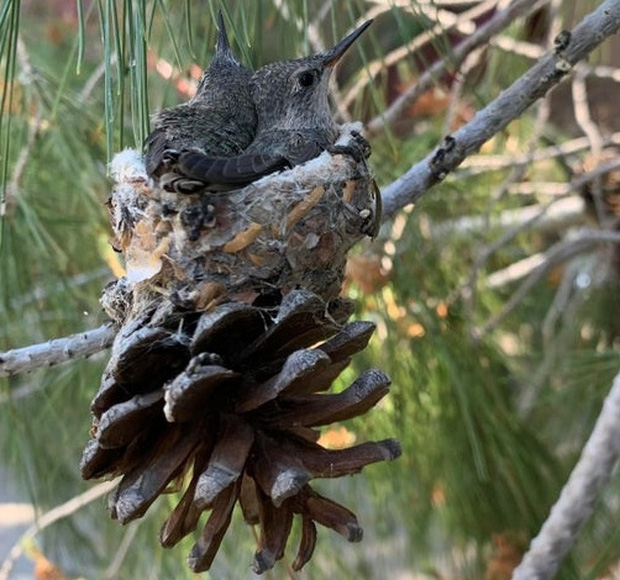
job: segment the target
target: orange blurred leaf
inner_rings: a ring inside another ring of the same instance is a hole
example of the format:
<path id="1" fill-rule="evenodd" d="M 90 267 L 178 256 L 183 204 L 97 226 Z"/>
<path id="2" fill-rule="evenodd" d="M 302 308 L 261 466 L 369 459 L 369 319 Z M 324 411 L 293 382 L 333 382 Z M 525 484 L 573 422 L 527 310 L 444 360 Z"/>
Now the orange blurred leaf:
<path id="1" fill-rule="evenodd" d="M 335 428 L 331 428 L 323 433 L 319 439 L 318 444 L 326 448 L 333 449 L 340 449 L 348 447 L 354 443 L 356 439 L 355 434 L 348 430 L 343 426 Z"/>

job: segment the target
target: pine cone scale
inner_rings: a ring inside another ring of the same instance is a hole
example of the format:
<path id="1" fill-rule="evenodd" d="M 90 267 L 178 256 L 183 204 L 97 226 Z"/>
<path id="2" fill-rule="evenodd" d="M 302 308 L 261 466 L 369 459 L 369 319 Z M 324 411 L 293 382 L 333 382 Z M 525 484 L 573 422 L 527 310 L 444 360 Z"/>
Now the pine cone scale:
<path id="1" fill-rule="evenodd" d="M 209 461 L 214 443 L 214 438 L 210 436 L 210 432 L 206 431 L 194 458 L 192 477 L 181 499 L 162 527 L 160 534 L 161 544 L 165 547 L 172 547 L 188 534 L 194 531 L 198 525 L 199 519 L 203 511 L 197 507 L 194 498 L 196 488 L 199 477 L 206 467 Z"/>
<path id="2" fill-rule="evenodd" d="M 149 418 L 161 410 L 163 399 L 163 391 L 154 391 L 145 395 L 137 395 L 126 401 L 110 407 L 101 417 L 99 421 L 96 436 L 100 446 L 104 448 L 112 448 L 125 447 L 140 434 L 143 429 L 143 425 L 148 423 Z"/>
<path id="3" fill-rule="evenodd" d="M 195 437 L 188 437 L 186 432 L 179 428 L 168 429 L 148 455 L 123 477 L 113 497 L 111 512 L 113 518 L 125 523 L 142 516 L 152 503 L 165 488 L 183 469 L 190 454 L 198 443 Z"/>
<path id="4" fill-rule="evenodd" d="M 278 396 L 293 388 L 302 381 L 312 381 L 312 377 L 317 375 L 326 369 L 331 361 L 327 355 L 320 350 L 306 349 L 295 351 L 288 357 L 279 373 L 263 383 L 252 385 L 244 385 L 243 391 L 239 393 L 237 399 L 236 412 L 243 413 L 253 410 L 274 399 Z"/>
<path id="5" fill-rule="evenodd" d="M 192 359 L 186 370 L 178 375 L 174 380 L 164 386 L 165 400 L 164 412 L 168 421 L 179 422 L 198 420 L 203 417 L 211 396 L 221 389 L 227 389 L 232 387 L 241 375 L 225 367 L 218 365 L 199 366 L 191 363 L 196 359 Z"/>
<path id="6" fill-rule="evenodd" d="M 268 497 L 262 497 L 260 503 L 260 535 L 258 547 L 252 565 L 252 569 L 256 574 L 260 574 L 273 567 L 276 561 L 282 558 L 291 529 L 294 515 L 290 505 L 285 502 L 279 507 L 273 504 Z"/>
<path id="7" fill-rule="evenodd" d="M 194 499 L 196 506 L 200 509 L 205 510 L 221 492 L 241 477 L 253 444 L 255 435 L 252 427 L 246 422 L 235 416 L 222 416 L 216 445 L 213 449 L 208 466 L 198 479 Z"/>
<path id="8" fill-rule="evenodd" d="M 319 394 L 292 396 L 286 399 L 281 407 L 272 411 L 269 418 L 265 420 L 264 413 L 261 417 L 269 427 L 281 429 L 302 424 L 311 427 L 329 424 L 346 420 L 362 414 L 366 412 L 380 401 L 389 391 L 390 379 L 379 370 L 373 369 L 366 372 L 349 387 L 340 393 L 332 395 L 326 394 Z"/>
<path id="9" fill-rule="evenodd" d="M 188 557 L 188 565 L 196 573 L 205 571 L 209 569 L 218 550 L 225 533 L 229 526 L 232 516 L 233 510 L 239 491 L 241 481 L 237 480 L 219 495 L 215 501 L 210 515 L 204 528 L 202 535 L 192 548 Z"/>
<path id="10" fill-rule="evenodd" d="M 292 565 L 292 568 L 295 572 L 301 570 L 306 563 L 311 559 L 316 545 L 317 535 L 317 530 L 312 518 L 305 515 L 303 515 L 302 520 L 301 533 L 301 537 L 297 555 Z"/>

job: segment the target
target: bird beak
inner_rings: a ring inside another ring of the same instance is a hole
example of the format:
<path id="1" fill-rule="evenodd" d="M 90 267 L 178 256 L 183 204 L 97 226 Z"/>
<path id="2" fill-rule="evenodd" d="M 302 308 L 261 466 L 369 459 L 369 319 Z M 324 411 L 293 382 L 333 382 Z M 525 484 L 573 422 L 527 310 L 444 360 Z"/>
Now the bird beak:
<path id="1" fill-rule="evenodd" d="M 331 49 L 322 54 L 324 67 L 333 67 L 341 58 L 361 34 L 372 24 L 373 20 L 369 19 L 343 39 Z"/>
<path id="2" fill-rule="evenodd" d="M 230 53 L 230 47 L 224 21 L 221 10 L 218 13 L 217 22 L 218 32 L 216 42 L 216 50 L 217 52 L 225 55 Z"/>

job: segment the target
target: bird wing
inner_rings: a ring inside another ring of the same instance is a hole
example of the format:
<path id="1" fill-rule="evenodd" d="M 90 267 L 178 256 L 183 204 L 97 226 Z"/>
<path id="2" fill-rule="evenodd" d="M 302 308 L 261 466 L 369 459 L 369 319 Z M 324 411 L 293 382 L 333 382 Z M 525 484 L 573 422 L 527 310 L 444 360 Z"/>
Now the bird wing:
<path id="1" fill-rule="evenodd" d="M 162 127 L 152 131 L 148 136 L 144 142 L 145 154 L 145 163 L 147 174 L 152 177 L 158 172 L 164 160 L 166 154 L 169 149 L 169 143 L 166 134 L 166 129 Z"/>
<path id="2" fill-rule="evenodd" d="M 211 157 L 195 151 L 187 151 L 180 154 L 177 161 L 178 171 L 188 178 L 204 182 L 208 189 L 220 188 L 217 186 L 229 186 L 224 188 L 230 189 L 230 186 L 243 186 L 271 173 L 290 167 L 290 163 L 285 157 L 275 154 L 262 154 L 258 153 L 244 154 L 228 158 L 216 157 Z"/>

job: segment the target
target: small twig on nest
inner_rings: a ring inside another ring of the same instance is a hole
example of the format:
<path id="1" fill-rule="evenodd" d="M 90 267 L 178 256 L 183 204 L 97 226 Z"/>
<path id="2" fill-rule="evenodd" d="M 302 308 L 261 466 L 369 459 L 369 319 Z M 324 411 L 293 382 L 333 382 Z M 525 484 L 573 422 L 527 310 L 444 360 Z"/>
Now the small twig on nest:
<path id="1" fill-rule="evenodd" d="M 111 346 L 116 332 L 114 325 L 106 324 L 98 328 L 66 337 L 52 340 L 45 343 L 37 344 L 0 353 L 0 378 L 26 372 L 42 367 L 50 367 L 74 359 L 86 358 Z"/>
<path id="2" fill-rule="evenodd" d="M 514 572 L 512 580 L 545 580 L 553 577 L 567 552 L 574 543 L 581 528 L 592 514 L 596 503 L 603 489 L 609 481 L 620 456 L 620 380 L 620 372 L 615 378 L 610 392 L 606 399 L 593 431 L 583 450 L 582 454 L 558 500 L 536 538 L 532 542 L 521 563 Z"/>

